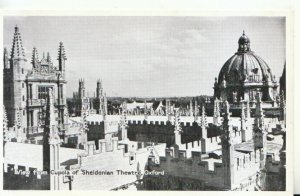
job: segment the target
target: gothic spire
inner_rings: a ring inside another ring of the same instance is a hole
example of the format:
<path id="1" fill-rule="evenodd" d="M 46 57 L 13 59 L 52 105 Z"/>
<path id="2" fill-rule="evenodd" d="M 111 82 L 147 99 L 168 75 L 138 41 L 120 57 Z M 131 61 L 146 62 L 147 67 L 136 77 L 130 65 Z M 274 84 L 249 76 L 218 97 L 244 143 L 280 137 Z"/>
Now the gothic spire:
<path id="1" fill-rule="evenodd" d="M 181 143 L 181 137 L 182 131 L 180 119 L 180 114 L 178 110 L 176 110 L 175 113 L 175 120 L 174 118 L 175 122 L 174 121 L 175 128 L 174 132 L 175 136 L 175 145 L 180 145 Z M 175 156 L 177 157 L 176 154 Z"/>
<path id="2" fill-rule="evenodd" d="M 59 44 L 58 55 L 58 59 L 56 60 L 67 60 L 64 47 L 63 42 L 60 42 Z"/>
<path id="3" fill-rule="evenodd" d="M 53 64 L 52 63 L 51 57 L 49 52 L 47 52 L 47 61 L 49 64 Z"/>
<path id="4" fill-rule="evenodd" d="M 102 79 L 98 79 L 97 82 L 97 88 L 102 88 Z"/>
<path id="5" fill-rule="evenodd" d="M 4 53 L 3 51 L 4 55 L 5 56 L 8 54 L 7 49 L 8 48 L 4 47 Z"/>
<path id="6" fill-rule="evenodd" d="M 190 116 L 193 116 L 193 103 L 191 98 L 190 103 L 190 107 L 189 105 L 190 112 Z"/>
<path id="7" fill-rule="evenodd" d="M 176 110 L 175 114 L 175 118 L 174 121 L 175 119 L 174 125 L 175 123 L 175 132 L 181 133 L 182 131 L 180 120 L 180 115 L 178 110 Z"/>
<path id="8" fill-rule="evenodd" d="M 121 110 L 123 111 L 122 112 L 120 125 L 122 133 L 122 140 L 128 140 L 127 133 L 128 122 L 127 119 L 127 113 L 125 108 Z"/>
<path id="9" fill-rule="evenodd" d="M 53 92 L 51 88 L 48 88 L 48 92 L 46 110 L 45 127 L 45 131 L 44 131 L 46 135 L 45 134 L 46 138 L 48 134 L 49 140 L 49 144 L 55 144 L 60 143 L 60 137 L 59 139 L 57 124 L 55 118 L 54 107 L 53 98 L 54 100 L 53 93 Z"/>
<path id="10" fill-rule="evenodd" d="M 58 53 L 58 57 L 57 59 L 59 62 L 59 71 L 64 71 L 65 69 L 65 60 L 67 60 L 64 47 L 63 44 L 63 42 L 60 42 L 59 45 Z"/>
<path id="11" fill-rule="evenodd" d="M 11 52 L 11 59 L 21 59 L 26 61 L 25 52 L 23 46 L 21 35 L 20 35 L 18 26 L 15 27 L 15 32 L 14 34 L 12 47 Z"/>
<path id="12" fill-rule="evenodd" d="M 38 65 L 39 58 L 37 49 L 36 48 L 35 46 L 33 49 L 31 62 L 33 66 L 33 68 L 36 68 Z"/>
<path id="13" fill-rule="evenodd" d="M 199 114 L 197 101 L 195 98 L 194 107 L 194 121 L 197 121 L 198 115 Z"/>
<path id="14" fill-rule="evenodd" d="M 200 121 L 202 128 L 207 126 L 207 117 L 205 112 L 205 108 L 203 104 L 202 108 L 201 121 Z"/>

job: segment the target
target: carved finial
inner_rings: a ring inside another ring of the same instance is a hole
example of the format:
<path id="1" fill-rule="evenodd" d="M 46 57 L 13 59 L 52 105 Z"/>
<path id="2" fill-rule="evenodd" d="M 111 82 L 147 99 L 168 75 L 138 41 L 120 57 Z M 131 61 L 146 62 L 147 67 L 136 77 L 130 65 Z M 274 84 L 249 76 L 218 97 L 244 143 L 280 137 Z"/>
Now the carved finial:
<path id="1" fill-rule="evenodd" d="M 51 53 L 47 52 L 47 62 L 51 64 L 52 63 L 51 59 L 50 54 Z"/>
<path id="2" fill-rule="evenodd" d="M 206 114 L 204 104 L 202 107 L 201 122 L 202 129 L 203 128 L 207 126 L 207 120 L 206 116 L 207 118 Z"/>
<path id="3" fill-rule="evenodd" d="M 33 47 L 32 58 L 31 62 L 33 66 L 33 68 L 36 68 L 38 65 L 39 57 L 38 56 L 38 52 L 36 48 L 37 47 Z"/>
<path id="4" fill-rule="evenodd" d="M 179 132 L 180 134 L 182 131 L 180 121 L 180 114 L 178 110 L 176 110 L 175 115 L 175 124 L 174 122 L 175 126 L 175 132 Z"/>
<path id="5" fill-rule="evenodd" d="M 67 60 L 65 50 L 63 43 L 64 42 L 59 42 L 58 56 L 58 60 Z"/>
<path id="6" fill-rule="evenodd" d="M 16 24 L 15 29 L 15 33 L 18 33 L 19 32 L 19 28 Z"/>
<path id="7" fill-rule="evenodd" d="M 122 134 L 122 140 L 124 140 L 128 139 L 127 134 L 128 121 L 127 120 L 127 114 L 124 104 L 122 104 L 123 110 L 122 108 L 122 112 L 120 126 Z"/>
<path id="8" fill-rule="evenodd" d="M 15 27 L 15 32 L 14 34 L 12 47 L 11 54 L 11 59 L 21 59 L 27 61 L 25 56 L 25 52 L 24 50 L 22 41 L 18 26 Z"/>
<path id="9" fill-rule="evenodd" d="M 6 56 L 8 54 L 7 49 L 8 48 L 4 47 L 4 56 Z"/>

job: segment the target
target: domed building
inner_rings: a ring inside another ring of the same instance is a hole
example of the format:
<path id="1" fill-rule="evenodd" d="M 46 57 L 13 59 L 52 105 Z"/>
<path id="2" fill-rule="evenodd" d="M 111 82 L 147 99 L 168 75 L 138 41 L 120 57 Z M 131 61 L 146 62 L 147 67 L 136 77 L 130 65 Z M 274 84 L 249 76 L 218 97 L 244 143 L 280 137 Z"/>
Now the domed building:
<path id="1" fill-rule="evenodd" d="M 219 99 L 226 100 L 231 104 L 240 102 L 242 100 L 249 100 L 250 103 L 255 101 L 255 96 L 258 92 L 262 94 L 262 101 L 265 103 L 263 104 L 270 103 L 266 105 L 274 106 L 274 104 L 278 95 L 278 84 L 270 68 L 266 62 L 260 57 L 255 54 L 250 48 L 250 40 L 243 31 L 243 35 L 239 38 L 238 43 L 238 51 L 231 57 L 227 60 L 221 69 L 218 78 L 215 78 L 214 91 L 214 97 Z"/>

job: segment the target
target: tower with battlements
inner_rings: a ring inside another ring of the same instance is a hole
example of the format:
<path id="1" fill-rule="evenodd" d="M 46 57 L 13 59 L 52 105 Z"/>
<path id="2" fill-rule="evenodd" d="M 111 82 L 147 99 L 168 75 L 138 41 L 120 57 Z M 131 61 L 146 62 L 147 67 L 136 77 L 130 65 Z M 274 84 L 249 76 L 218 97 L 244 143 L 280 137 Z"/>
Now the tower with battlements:
<path id="1" fill-rule="evenodd" d="M 85 115 L 89 115 L 90 107 L 90 101 L 86 94 L 85 83 L 84 79 L 80 79 L 79 81 L 78 96 L 78 105 L 77 115 L 81 116 Z"/>

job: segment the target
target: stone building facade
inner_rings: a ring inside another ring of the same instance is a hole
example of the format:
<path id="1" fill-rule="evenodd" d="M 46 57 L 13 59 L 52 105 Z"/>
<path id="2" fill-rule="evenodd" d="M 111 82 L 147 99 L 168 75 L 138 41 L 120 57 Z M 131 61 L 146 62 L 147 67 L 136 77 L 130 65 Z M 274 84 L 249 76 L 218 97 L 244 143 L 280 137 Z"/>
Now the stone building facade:
<path id="1" fill-rule="evenodd" d="M 60 133 L 64 132 L 64 125 L 66 122 L 66 82 L 66 72 L 65 63 L 67 59 L 65 54 L 65 50 L 62 42 L 59 43 L 58 54 L 58 67 L 54 66 L 49 53 L 43 55 L 41 59 L 39 58 L 37 48 L 33 48 L 31 61 L 26 57 L 20 32 L 18 27 L 16 25 L 14 34 L 12 48 L 9 56 L 7 49 L 4 49 L 4 83 L 4 103 L 7 113 L 8 125 L 9 127 L 16 126 L 26 134 L 34 134 L 42 131 L 42 127 L 44 123 L 45 110 L 47 93 L 49 88 L 53 90 L 55 102 L 54 102 Z"/>

